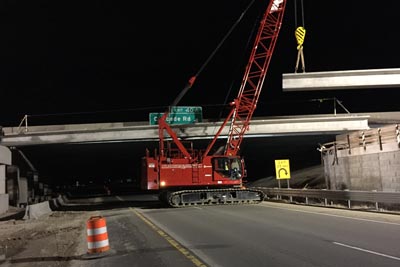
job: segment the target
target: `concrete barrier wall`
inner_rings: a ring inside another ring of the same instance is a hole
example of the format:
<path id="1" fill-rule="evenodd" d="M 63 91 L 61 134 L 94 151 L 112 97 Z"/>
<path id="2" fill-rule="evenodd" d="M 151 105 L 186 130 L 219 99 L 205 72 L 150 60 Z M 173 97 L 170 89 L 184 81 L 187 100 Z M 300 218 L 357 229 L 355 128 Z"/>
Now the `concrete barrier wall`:
<path id="1" fill-rule="evenodd" d="M 26 206 L 25 213 L 24 217 L 23 218 L 24 220 L 31 219 L 37 219 L 42 216 L 45 215 L 50 214 L 53 210 L 57 210 L 57 209 L 62 206 L 67 204 L 66 203 L 65 197 L 60 195 L 56 198 L 51 199 L 46 201 Z"/>
<path id="2" fill-rule="evenodd" d="M 25 215 L 23 218 L 24 219 L 37 219 L 41 216 L 48 214 L 50 214 L 52 211 L 50 207 L 49 201 L 39 203 L 26 206 Z"/>

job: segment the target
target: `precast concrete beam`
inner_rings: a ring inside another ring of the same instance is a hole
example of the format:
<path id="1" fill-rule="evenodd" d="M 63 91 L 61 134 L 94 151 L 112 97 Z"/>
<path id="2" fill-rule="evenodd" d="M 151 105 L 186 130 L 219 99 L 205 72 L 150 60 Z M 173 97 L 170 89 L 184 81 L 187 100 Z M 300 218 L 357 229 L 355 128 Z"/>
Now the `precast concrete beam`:
<path id="1" fill-rule="evenodd" d="M 292 91 L 305 91 L 328 90 L 341 90 L 352 89 L 387 88 L 400 87 L 400 69 L 396 68 L 394 69 L 379 69 L 357 70 L 339 71 L 319 72 L 283 74 L 282 86 L 282 90 L 287 92 Z"/>

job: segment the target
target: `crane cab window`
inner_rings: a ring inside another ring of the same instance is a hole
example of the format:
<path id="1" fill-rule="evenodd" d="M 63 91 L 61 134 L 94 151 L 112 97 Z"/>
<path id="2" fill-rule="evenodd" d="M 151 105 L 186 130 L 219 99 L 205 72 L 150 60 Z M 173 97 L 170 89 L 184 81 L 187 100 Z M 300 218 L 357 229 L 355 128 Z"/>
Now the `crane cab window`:
<path id="1" fill-rule="evenodd" d="M 219 173 L 224 177 L 229 177 L 229 178 L 234 180 L 239 179 L 241 179 L 242 175 L 242 169 L 240 160 L 237 158 L 214 158 L 214 170 Z"/>

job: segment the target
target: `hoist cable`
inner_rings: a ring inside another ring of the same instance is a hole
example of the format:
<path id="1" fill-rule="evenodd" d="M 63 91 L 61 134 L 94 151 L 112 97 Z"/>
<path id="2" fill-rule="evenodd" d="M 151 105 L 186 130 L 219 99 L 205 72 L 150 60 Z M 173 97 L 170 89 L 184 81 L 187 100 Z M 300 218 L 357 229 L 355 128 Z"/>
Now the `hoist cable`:
<path id="1" fill-rule="evenodd" d="M 305 37 L 306 32 L 304 24 L 305 24 L 304 19 L 304 7 L 303 0 L 300 0 L 301 10 L 301 17 L 302 25 L 298 27 L 298 20 L 297 16 L 298 16 L 297 4 L 297 0 L 295 0 L 294 2 L 295 28 L 296 26 L 295 32 L 295 36 L 297 43 L 297 48 L 298 52 L 296 64 L 295 69 L 295 73 L 297 73 L 300 61 L 301 59 L 301 61 L 303 72 L 305 72 L 305 62 L 304 58 L 303 45 Z"/>
<path id="2" fill-rule="evenodd" d="M 304 5 L 303 0 L 300 0 L 301 16 L 302 25 L 301 26 L 305 27 L 304 12 Z M 297 0 L 295 0 L 294 3 L 294 9 L 295 25 L 296 29 L 298 26 L 298 20 L 297 16 L 298 16 L 297 4 Z"/>
<path id="3" fill-rule="evenodd" d="M 253 4 L 256 1 L 254 0 L 246 7 L 246 8 L 241 14 L 239 17 L 229 30 L 212 53 L 207 59 L 197 72 L 195 76 L 197 77 L 202 71 L 208 63 L 213 57 L 225 41 L 230 35 L 242 19 L 249 9 Z"/>
<path id="4" fill-rule="evenodd" d="M 301 5 L 302 19 L 302 26 L 305 27 L 304 14 L 304 9 L 303 0 L 301 0 Z"/>
<path id="5" fill-rule="evenodd" d="M 295 0 L 294 3 L 294 11 L 295 23 L 295 27 L 296 29 L 298 25 L 297 16 L 297 0 Z"/>
<path id="6" fill-rule="evenodd" d="M 172 106 L 176 106 L 187 92 L 193 85 L 196 79 L 200 74 L 219 49 L 225 41 L 230 35 L 242 19 L 249 9 L 253 4 L 256 0 L 253 0 L 246 8 L 242 13 L 234 24 L 220 42 L 211 54 L 199 69 L 195 75 L 190 78 L 188 82 L 184 88 L 176 98 L 171 105 Z"/>
<path id="7" fill-rule="evenodd" d="M 231 92 L 234 85 L 236 81 L 234 80 L 232 80 L 228 89 L 228 91 L 225 97 L 222 107 L 218 116 L 218 121 L 221 117 L 222 118 L 223 113 L 226 108 L 228 101 L 229 97 L 231 96 Z M 258 22 L 259 20 L 257 19 L 253 26 L 245 47 L 245 51 L 249 50 L 250 45 L 251 47 L 251 42 L 252 38 L 254 35 L 254 33 L 258 26 Z M 235 72 L 236 73 L 238 73 L 240 66 L 237 66 Z"/>

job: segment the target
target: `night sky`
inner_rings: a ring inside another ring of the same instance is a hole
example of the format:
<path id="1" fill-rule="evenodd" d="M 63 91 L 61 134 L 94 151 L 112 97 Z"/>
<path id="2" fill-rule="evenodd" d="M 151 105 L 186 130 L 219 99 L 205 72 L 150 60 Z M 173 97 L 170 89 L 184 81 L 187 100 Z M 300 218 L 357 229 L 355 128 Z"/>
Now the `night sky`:
<path id="1" fill-rule="evenodd" d="M 58 124 L 67 123 L 147 120 L 150 112 L 163 111 L 181 91 L 190 77 L 197 72 L 244 10 L 251 0 L 203 0 L 199 1 L 60 1 L 2 1 L 0 31 L 2 38 L 0 45 L 0 87 L 1 93 L 0 126 L 16 126 L 25 113 L 30 115 L 32 124 Z M 304 25 L 307 31 L 304 49 L 307 72 L 400 67 L 400 56 L 398 46 L 398 1 L 387 1 L 379 4 L 374 1 L 318 1 L 304 0 Z M 397 89 L 384 89 L 318 92 L 281 92 L 282 73 L 293 73 L 297 54 L 294 31 L 297 26 L 302 26 L 301 1 L 297 0 L 297 25 L 295 19 L 294 0 L 289 0 L 280 34 L 255 116 L 326 113 L 331 111 L 332 103 L 309 101 L 316 98 L 339 98 L 350 112 L 364 112 L 397 109 Z M 205 118 L 216 118 L 227 100 L 231 101 L 236 95 L 244 66 L 247 62 L 246 53 L 250 35 L 267 1 L 256 1 L 239 25 L 199 76 L 195 85 L 183 99 L 180 105 L 202 106 Z"/>
<path id="2" fill-rule="evenodd" d="M 17 126 L 25 114 L 29 114 L 29 125 L 135 121 L 148 121 L 150 112 L 161 112 L 172 103 L 192 75 L 198 71 L 252 0 L 134 1 L 14 1 L 1 1 L 0 30 L 1 37 L 0 48 L 0 126 Z M 294 0 L 288 0 L 283 23 L 256 111 L 254 116 L 270 116 L 308 114 L 324 114 L 333 112 L 333 101 L 314 101 L 318 99 L 338 98 L 350 112 L 398 111 L 398 88 L 387 89 L 347 90 L 312 92 L 282 92 L 282 73 L 294 73 L 297 54 L 294 32 L 297 26 L 304 26 L 307 32 L 304 46 L 306 72 L 390 68 L 398 68 L 400 64 L 400 54 L 398 38 L 399 1 L 320 1 L 304 0 L 304 25 L 301 16 L 301 1 L 297 0 L 297 15 L 295 15 Z M 259 20 L 260 15 L 268 1 L 257 0 L 239 24 L 198 77 L 195 84 L 178 105 L 185 106 L 202 106 L 204 119 L 216 119 L 229 101 L 235 98 L 252 43 L 249 39 Z M 91 150 L 90 154 L 78 154 L 88 150 L 85 146 L 79 150 L 73 148 L 48 147 L 45 151 L 52 151 L 41 158 L 36 152 L 42 148 L 23 148 L 40 170 L 44 167 L 59 171 L 57 175 L 69 177 L 79 169 L 85 169 L 85 173 L 95 175 L 96 166 L 104 166 L 103 172 L 110 176 L 114 173 L 135 172 L 129 166 L 134 160 L 130 151 L 122 151 L 120 147 L 106 150 Z M 78 155 L 88 158 L 96 156 L 96 161 L 82 165 Z M 120 165 L 110 164 L 110 157 L 118 158 Z M 54 175 L 47 169 L 43 173 L 48 176 Z M 261 167 L 266 162 L 258 162 Z"/>

